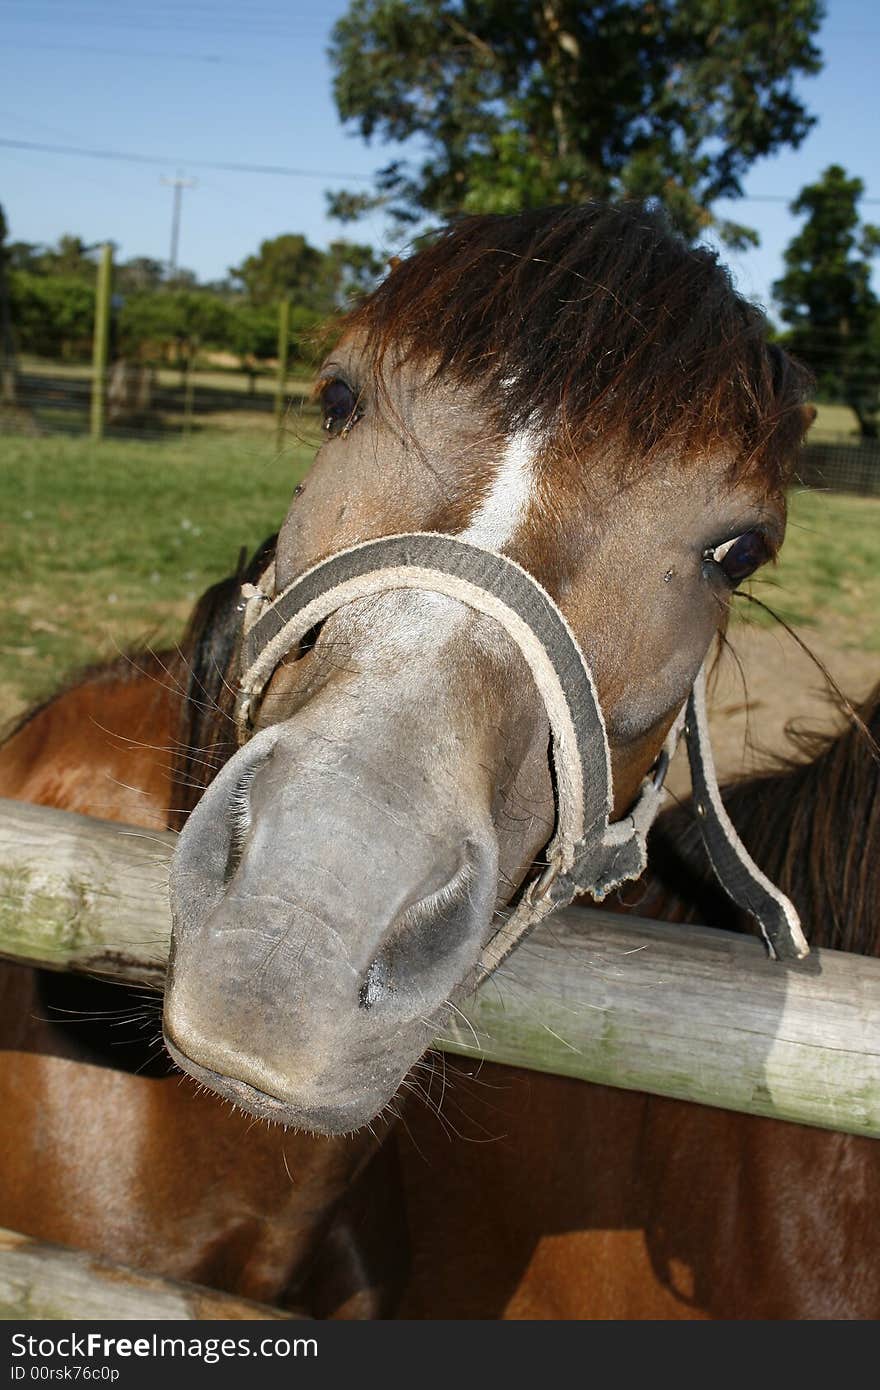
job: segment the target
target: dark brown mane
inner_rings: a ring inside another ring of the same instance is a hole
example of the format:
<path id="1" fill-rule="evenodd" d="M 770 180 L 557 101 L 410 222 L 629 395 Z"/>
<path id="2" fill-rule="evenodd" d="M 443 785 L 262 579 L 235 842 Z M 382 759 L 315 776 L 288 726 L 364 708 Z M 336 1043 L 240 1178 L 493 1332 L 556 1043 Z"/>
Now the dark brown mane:
<path id="1" fill-rule="evenodd" d="M 764 315 L 735 292 L 729 275 L 709 249 L 692 247 L 670 230 L 662 214 L 637 205 L 586 205 L 505 216 L 479 216 L 459 221 L 415 256 L 396 265 L 379 289 L 349 317 L 348 328 L 365 332 L 375 372 L 398 352 L 433 362 L 435 371 L 479 388 L 505 432 L 530 426 L 567 441 L 578 452 L 620 441 L 629 456 L 641 459 L 669 449 L 693 458 L 718 449 L 730 453 L 734 475 L 755 474 L 776 490 L 788 479 L 806 425 L 800 408 L 811 381 L 806 371 L 768 341 Z"/>
<path id="2" fill-rule="evenodd" d="M 170 828 L 180 830 L 206 787 L 236 749 L 232 717 L 243 612 L 241 584 L 256 581 L 273 557 L 276 535 L 265 540 L 248 562 L 243 550 L 237 572 L 213 585 L 200 597 L 190 617 L 180 648 L 185 674 L 185 691 L 173 764 L 174 790 Z"/>
<path id="3" fill-rule="evenodd" d="M 771 771 L 734 783 L 723 790 L 724 802 L 739 833 L 761 868 L 794 902 L 802 918 L 805 932 L 811 944 L 878 957 L 880 950 L 880 760 L 862 730 L 851 724 L 844 732 L 832 735 L 802 732 L 791 735 L 800 756 L 779 759 Z M 749 929 L 715 885 L 706 862 L 690 804 L 662 815 L 651 837 L 651 867 L 660 884 L 660 892 L 691 904 L 685 912 L 671 915 L 735 929 Z M 876 742 L 880 733 L 880 683 L 858 712 Z M 633 912 L 640 910 L 632 893 Z M 654 909 L 646 900 L 642 910 Z"/>

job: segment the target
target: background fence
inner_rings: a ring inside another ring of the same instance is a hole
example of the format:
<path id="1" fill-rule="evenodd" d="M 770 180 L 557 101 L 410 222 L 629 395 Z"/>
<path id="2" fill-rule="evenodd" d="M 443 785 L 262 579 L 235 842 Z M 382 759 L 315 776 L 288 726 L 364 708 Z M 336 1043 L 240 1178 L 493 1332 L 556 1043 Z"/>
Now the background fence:
<path id="1" fill-rule="evenodd" d="M 121 361 L 108 368 L 101 437 L 112 438 L 168 439 L 196 431 L 251 425 L 268 430 L 274 428 L 307 405 L 309 393 L 305 382 L 284 380 L 283 401 L 279 414 L 277 375 L 262 374 L 249 381 L 243 374 L 206 367 L 185 371 Z M 14 407 L 0 412 L 0 431 L 37 435 L 81 435 L 90 433 L 94 386 L 88 368 L 40 362 L 25 362 L 18 373 Z"/>
<path id="2" fill-rule="evenodd" d="M 805 487 L 870 496 L 880 496 L 880 440 L 865 440 L 857 442 L 824 442 L 805 445 L 797 471 L 800 480 Z"/>
<path id="3" fill-rule="evenodd" d="M 246 427 L 279 431 L 310 410 L 310 386 L 304 376 L 289 376 L 277 366 L 252 375 L 230 369 L 222 370 L 208 362 L 181 370 L 120 360 L 108 367 L 104 377 L 104 399 L 99 434 L 107 438 L 168 439 L 199 431 Z M 0 431 L 38 435 L 94 433 L 94 379 L 89 367 L 26 360 L 17 372 L 14 408 L 0 409 Z M 804 446 L 798 468 L 799 482 L 807 488 L 880 497 L 880 440 L 852 440 L 843 435 L 839 441 L 825 440 Z"/>
<path id="4" fill-rule="evenodd" d="M 134 351 L 114 359 L 112 347 L 118 338 L 110 247 L 104 247 L 95 274 L 92 362 L 27 356 L 15 361 L 14 328 L 0 355 L 0 432 L 39 435 L 91 435 L 95 437 L 157 439 L 185 436 L 196 431 L 243 428 L 276 432 L 277 441 L 303 411 L 309 414 L 309 363 L 303 356 L 303 344 L 319 331 L 313 326 L 307 335 L 292 330 L 291 303 L 282 299 L 276 306 L 263 305 L 259 357 L 218 339 L 215 324 L 209 349 L 201 335 L 208 328 L 181 323 L 176 341 L 146 338 Z M 798 480 L 807 488 L 880 497 L 880 440 L 859 438 L 854 429 L 855 417 L 846 406 L 825 403 L 801 457 Z M 48 351 L 53 340 L 69 348 L 74 341 L 80 355 L 88 348 L 88 337 L 67 340 L 63 324 L 50 322 L 52 310 L 44 306 L 39 312 L 41 350 Z M 171 304 L 173 299 L 160 289 L 150 297 L 158 306 Z M 294 316 L 310 312 L 301 306 Z M 311 419 L 304 432 L 313 434 Z M 87 334 L 88 315 L 81 332 Z"/>
<path id="5" fill-rule="evenodd" d="M 235 332 L 234 310 L 222 300 L 196 293 L 179 304 L 172 291 L 155 290 L 148 298 L 156 321 L 142 325 L 139 338 L 119 333 L 119 308 L 124 301 L 113 295 L 112 248 L 103 246 L 95 281 L 90 365 L 85 361 L 87 316 L 74 336 L 47 305 L 31 307 L 26 336 L 34 350 L 54 354 L 50 357 L 18 356 L 6 282 L 0 274 L 3 326 L 0 348 L 0 432 L 34 434 L 90 434 L 94 440 L 110 437 L 159 438 L 188 433 L 208 425 L 229 424 L 231 415 L 267 424 L 272 418 L 279 441 L 292 405 L 302 407 L 308 392 L 287 389 L 292 356 L 307 376 L 302 344 L 319 334 L 315 313 L 304 308 L 297 314 L 295 331 L 289 299 L 260 306 L 259 332 L 234 345 L 223 335 Z"/>

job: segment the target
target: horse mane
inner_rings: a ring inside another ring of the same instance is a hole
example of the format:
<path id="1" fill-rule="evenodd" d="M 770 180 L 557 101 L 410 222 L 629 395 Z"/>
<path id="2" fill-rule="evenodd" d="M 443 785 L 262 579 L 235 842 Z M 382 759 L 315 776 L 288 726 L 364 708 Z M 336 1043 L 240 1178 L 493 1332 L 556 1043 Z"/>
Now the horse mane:
<path id="1" fill-rule="evenodd" d="M 270 536 L 261 545 L 249 561 L 243 548 L 236 572 L 211 586 L 199 599 L 191 615 L 180 646 L 185 682 L 172 769 L 174 790 L 169 828 L 180 830 L 208 784 L 237 749 L 233 717 L 243 614 L 241 584 L 256 582 L 273 557 L 277 535 Z"/>
<path id="2" fill-rule="evenodd" d="M 771 769 L 722 787 L 723 800 L 733 823 L 759 867 L 792 899 L 801 916 L 806 936 L 812 945 L 874 956 L 880 955 L 880 766 L 876 748 L 880 733 L 880 682 L 858 712 L 874 744 L 856 724 L 831 734 L 810 730 L 788 731 L 796 754 L 776 759 Z M 658 894 L 667 899 L 670 917 L 740 930 L 752 930 L 749 922 L 719 890 L 712 877 L 690 802 L 661 815 L 649 840 L 650 879 L 643 898 L 628 902 L 632 912 L 655 911 Z"/>
<path id="3" fill-rule="evenodd" d="M 672 230 L 661 212 L 633 202 L 613 206 L 595 203 L 501 216 L 474 216 L 457 221 L 411 258 L 396 264 L 380 287 L 346 319 L 348 330 L 362 332 L 380 398 L 383 366 L 414 358 L 431 365 L 435 379 L 447 375 L 476 389 L 503 433 L 528 428 L 586 458 L 600 446 L 606 465 L 611 444 L 624 470 L 662 452 L 696 459 L 709 453 L 729 455 L 733 477 L 754 476 L 776 491 L 790 478 L 808 419 L 802 405 L 812 380 L 806 370 L 769 341 L 765 315 L 735 291 L 729 274 L 709 248 L 691 246 Z"/>

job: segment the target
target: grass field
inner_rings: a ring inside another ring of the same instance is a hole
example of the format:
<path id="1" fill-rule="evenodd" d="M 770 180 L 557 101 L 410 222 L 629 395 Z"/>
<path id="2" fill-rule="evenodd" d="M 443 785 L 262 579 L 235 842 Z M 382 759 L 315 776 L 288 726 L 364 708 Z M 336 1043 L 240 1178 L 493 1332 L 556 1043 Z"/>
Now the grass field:
<path id="1" fill-rule="evenodd" d="M 788 531 L 779 563 L 758 573 L 750 589 L 794 627 L 819 628 L 839 647 L 880 653 L 880 499 L 810 491 L 800 491 L 790 497 Z M 748 619 L 769 624 L 773 620 L 757 611 L 754 605 L 741 602 L 733 611 L 749 609 Z"/>
<path id="2" fill-rule="evenodd" d="M 176 444 L 108 443 L 96 447 L 85 441 L 61 438 L 0 440 L 0 562 L 5 600 L 0 636 L 0 722 L 17 708 L 49 692 L 74 667 L 112 655 L 134 643 L 165 644 L 177 638 L 194 599 L 213 581 L 234 570 L 241 545 L 252 549 L 281 522 L 293 488 L 310 463 L 314 449 L 294 443 L 278 457 L 270 437 L 214 433 Z"/>
<path id="3" fill-rule="evenodd" d="M 277 456 L 270 434 L 204 432 L 187 442 L 156 444 L 117 441 L 96 447 L 81 439 L 0 439 L 0 531 L 4 613 L 0 638 L 0 722 L 49 691 L 73 669 L 145 640 L 155 647 L 176 640 L 194 599 L 208 584 L 233 570 L 241 545 L 251 549 L 280 524 L 294 485 L 310 464 L 314 448 L 295 439 Z M 755 592 L 797 626 L 820 629 L 840 646 L 880 652 L 880 500 L 802 492 L 792 497 L 789 535 L 780 564 L 755 584 Z M 765 621 L 752 605 L 740 604 L 752 621 Z"/>
<path id="4" fill-rule="evenodd" d="M 817 415 L 808 435 L 809 442 L 816 443 L 827 441 L 839 441 L 843 438 L 851 438 L 853 442 L 857 441 L 860 435 L 857 418 L 849 406 L 838 404 L 830 404 L 818 403 L 817 408 Z"/>

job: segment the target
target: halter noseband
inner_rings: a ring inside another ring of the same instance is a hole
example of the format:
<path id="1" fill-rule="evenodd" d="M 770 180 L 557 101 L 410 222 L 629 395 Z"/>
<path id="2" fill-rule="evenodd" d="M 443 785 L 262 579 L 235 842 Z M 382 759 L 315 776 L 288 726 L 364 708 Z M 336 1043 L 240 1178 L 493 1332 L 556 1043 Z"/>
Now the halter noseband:
<path id="1" fill-rule="evenodd" d="M 417 589 L 445 594 L 497 621 L 515 642 L 529 666 L 549 717 L 558 817 L 543 872 L 526 885 L 511 917 L 498 929 L 485 948 L 480 966 L 486 975 L 495 970 L 530 929 L 545 916 L 584 892 L 601 901 L 614 888 L 641 875 L 647 864 L 647 833 L 663 802 L 665 773 L 683 728 L 688 746 L 698 822 L 716 877 L 732 900 L 755 916 L 772 958 L 801 958 L 809 952 L 793 905 L 758 869 L 743 846 L 723 806 L 714 769 L 705 710 L 705 671 L 702 667 L 685 706 L 672 728 L 652 773 L 643 782 L 634 806 L 621 821 L 609 822 L 613 804 L 609 741 L 591 670 L 561 610 L 534 577 L 510 558 L 441 532 L 386 536 L 336 553 L 299 576 L 282 593 L 275 595 L 274 562 L 255 586 L 244 586 L 245 614 L 236 722 L 241 743 L 250 736 L 261 694 L 278 664 L 309 630 L 352 600 L 392 590 Z"/>

